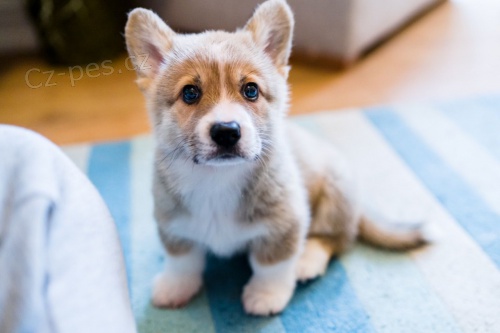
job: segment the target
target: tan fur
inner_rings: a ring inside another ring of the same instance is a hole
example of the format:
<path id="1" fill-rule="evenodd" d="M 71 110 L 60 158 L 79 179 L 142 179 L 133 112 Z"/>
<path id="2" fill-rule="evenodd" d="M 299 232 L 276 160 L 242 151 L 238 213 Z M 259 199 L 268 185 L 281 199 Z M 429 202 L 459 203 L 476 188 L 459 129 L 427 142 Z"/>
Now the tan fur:
<path id="1" fill-rule="evenodd" d="M 176 238 L 176 237 L 170 234 L 159 231 L 159 235 L 162 242 L 166 249 L 170 254 L 178 256 L 188 253 L 193 248 L 193 243 L 185 239 Z"/>
<path id="2" fill-rule="evenodd" d="M 330 258 L 341 253 L 342 252 L 342 248 L 336 240 L 327 236 L 315 236 L 311 235 L 307 237 L 307 242 L 316 242 Z"/>
<path id="3" fill-rule="evenodd" d="M 384 228 L 366 217 L 362 215 L 359 226 L 360 240 L 372 245 L 389 250 L 408 250 L 424 244 L 426 243 L 426 239 L 423 237 L 422 230 L 418 227 L 414 229 L 399 231 L 388 228 Z"/>
<path id="4" fill-rule="evenodd" d="M 286 82 L 294 21 L 290 9 L 284 0 L 269 0 L 260 5 L 244 28 L 233 33 L 213 31 L 190 35 L 177 35 L 152 12 L 142 9 L 131 11 L 125 31 L 128 51 L 137 60 L 142 53 L 148 55 L 146 68 L 137 68 L 139 86 L 145 95 L 156 138 L 155 177 L 154 182 L 155 215 L 161 238 L 167 251 L 167 265 L 164 273 L 157 281 L 153 297 L 156 305 L 171 307 L 183 304 L 199 290 L 206 249 L 224 257 L 246 249 L 250 254 L 250 261 L 254 274 L 243 292 L 243 302 L 247 313 L 264 315 L 281 311 L 292 295 L 296 279 L 306 280 L 323 274 L 330 258 L 349 248 L 360 232 L 361 238 L 380 246 L 392 248 L 416 247 L 423 239 L 418 231 L 401 235 L 383 230 L 361 218 L 349 168 L 334 149 L 301 129 L 285 121 L 288 99 Z M 210 138 L 209 128 L 218 121 L 237 121 L 241 127 L 241 137 L 233 152 L 235 162 L 219 161 L 220 149 Z M 189 105 L 182 100 L 182 90 L 185 85 L 195 85 L 201 90 L 201 99 Z M 248 82 L 258 84 L 260 96 L 256 101 L 247 100 L 241 91 Z"/>
<path id="5" fill-rule="evenodd" d="M 300 244 L 298 238 L 301 237 L 297 226 L 295 223 L 283 232 L 278 232 L 270 238 L 259 238 L 252 242 L 250 248 L 258 262 L 263 265 L 273 265 L 290 258 L 298 251 L 298 244 Z"/>

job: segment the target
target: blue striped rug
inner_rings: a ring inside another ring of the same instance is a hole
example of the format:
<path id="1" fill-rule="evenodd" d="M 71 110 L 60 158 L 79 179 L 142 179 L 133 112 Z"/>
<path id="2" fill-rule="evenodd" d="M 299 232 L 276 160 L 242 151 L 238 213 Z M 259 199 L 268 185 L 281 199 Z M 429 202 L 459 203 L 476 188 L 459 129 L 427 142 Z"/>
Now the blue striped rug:
<path id="1" fill-rule="evenodd" d="M 66 147 L 65 151 L 90 178 L 101 192 L 116 220 L 124 249 L 133 307 L 140 332 L 207 332 L 350 332 L 416 332 L 421 333 L 500 332 L 500 95 L 453 102 L 327 112 L 293 118 L 297 123 L 330 141 L 343 151 L 357 172 L 366 204 L 392 218 L 404 220 L 426 219 L 441 231 L 436 245 L 406 253 L 388 253 L 360 245 L 331 264 L 323 279 L 299 286 L 291 303 L 283 314 L 268 319 L 245 316 L 240 301 L 242 287 L 250 276 L 250 270 L 243 256 L 227 260 L 211 258 L 205 275 L 205 290 L 186 308 L 178 310 L 159 310 L 149 304 L 152 277 L 162 269 L 163 254 L 152 215 L 151 180 L 153 146 L 151 136 L 139 136 L 128 141 Z"/>

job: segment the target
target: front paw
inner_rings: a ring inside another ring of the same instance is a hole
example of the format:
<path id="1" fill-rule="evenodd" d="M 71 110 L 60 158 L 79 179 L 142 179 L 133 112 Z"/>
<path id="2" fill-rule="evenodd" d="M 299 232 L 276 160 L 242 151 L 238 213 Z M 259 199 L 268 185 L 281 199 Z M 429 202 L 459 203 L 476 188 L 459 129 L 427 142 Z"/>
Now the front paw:
<path id="1" fill-rule="evenodd" d="M 181 275 L 177 276 L 163 272 L 156 276 L 154 281 L 152 299 L 153 305 L 157 307 L 174 308 L 184 307 L 198 292 L 202 285 L 202 279 L 201 275 L 189 275 L 185 276 Z"/>
<path id="2" fill-rule="evenodd" d="M 245 286 L 243 294 L 243 303 L 246 313 L 254 315 L 267 316 L 279 313 L 284 309 L 292 297 L 295 287 L 294 285 L 289 286 L 285 284 L 281 284 L 271 283 L 267 281 L 259 281 L 253 278 L 252 278 L 249 283 Z"/>

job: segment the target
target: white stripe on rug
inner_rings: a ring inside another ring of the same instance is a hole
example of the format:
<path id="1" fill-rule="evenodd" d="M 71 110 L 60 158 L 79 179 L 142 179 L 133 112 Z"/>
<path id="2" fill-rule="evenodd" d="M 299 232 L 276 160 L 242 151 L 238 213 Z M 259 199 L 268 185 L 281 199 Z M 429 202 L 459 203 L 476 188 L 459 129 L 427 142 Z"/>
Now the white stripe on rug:
<path id="1" fill-rule="evenodd" d="M 60 147 L 63 151 L 75 164 L 84 174 L 87 174 L 88 163 L 91 147 L 89 144 L 79 144 L 75 145 L 71 145 Z"/>
<path id="2" fill-rule="evenodd" d="M 430 147 L 435 151 L 477 192 L 493 211 L 500 215 L 500 162 L 482 145 L 456 125 L 452 120 L 432 107 L 420 106 L 412 107 L 400 107 L 395 110 L 421 138 Z"/>

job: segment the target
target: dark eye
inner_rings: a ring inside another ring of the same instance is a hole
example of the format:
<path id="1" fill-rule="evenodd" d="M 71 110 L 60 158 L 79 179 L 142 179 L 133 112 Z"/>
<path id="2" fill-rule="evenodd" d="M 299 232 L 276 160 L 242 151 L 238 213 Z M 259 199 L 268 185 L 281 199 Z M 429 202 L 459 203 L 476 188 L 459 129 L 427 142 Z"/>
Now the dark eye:
<path id="1" fill-rule="evenodd" d="M 201 95 L 199 88 L 193 85 L 187 85 L 183 88 L 182 92 L 182 96 L 183 100 L 186 104 L 192 104 L 196 102 L 200 99 Z"/>
<path id="2" fill-rule="evenodd" d="M 251 82 L 246 84 L 243 87 L 242 93 L 245 98 L 251 101 L 256 101 L 259 95 L 259 89 L 256 83 Z"/>

